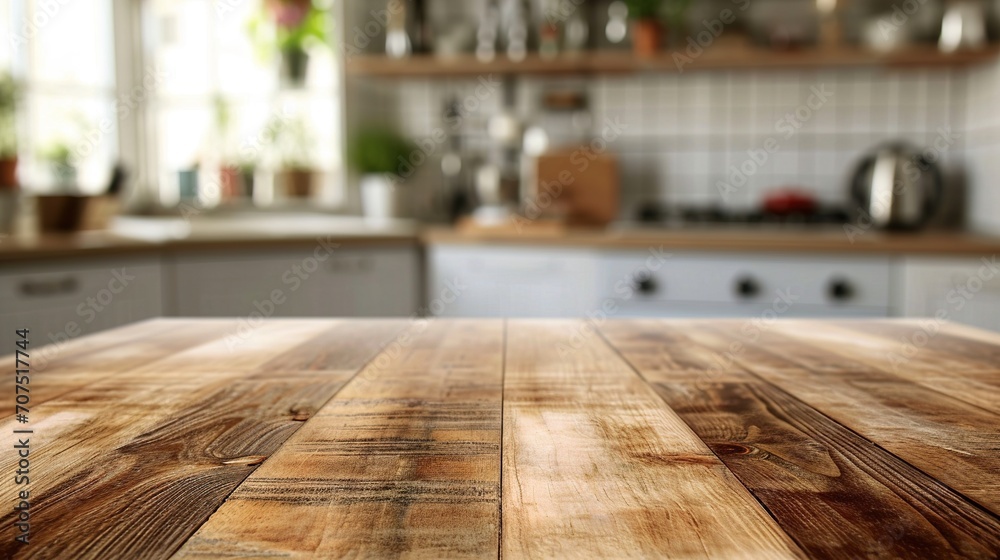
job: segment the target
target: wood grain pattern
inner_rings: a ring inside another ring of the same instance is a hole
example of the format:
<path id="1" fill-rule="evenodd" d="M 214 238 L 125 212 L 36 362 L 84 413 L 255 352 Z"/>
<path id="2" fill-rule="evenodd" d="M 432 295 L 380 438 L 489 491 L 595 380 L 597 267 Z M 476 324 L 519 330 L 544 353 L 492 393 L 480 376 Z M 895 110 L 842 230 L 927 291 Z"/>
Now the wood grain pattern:
<path id="1" fill-rule="evenodd" d="M 682 371 L 680 377 L 665 371 L 639 369 L 671 408 L 675 410 L 767 508 L 812 558 L 892 557 L 897 558 L 992 558 L 1000 548 L 1000 521 L 928 475 L 878 447 L 785 392 L 749 374 L 730 372 L 724 380 L 697 380 Z M 628 324 L 613 324 L 602 329 L 614 346 L 625 349 L 622 356 L 630 360 L 673 350 L 642 338 L 647 331 Z M 684 346 L 697 346 L 678 328 L 663 325 L 659 332 L 667 332 Z"/>
<path id="2" fill-rule="evenodd" d="M 921 322 L 735 321 L 448 321 L 274 320 L 241 332 L 235 320 L 153 321 L 70 342 L 48 368 L 32 379 L 31 436 L 32 537 L 28 546 L 0 540 L 0 556 L 11 558 L 421 557 L 532 558 L 566 557 L 857 558 L 1000 558 L 1000 359 L 1000 336 L 945 323 L 900 365 L 885 358 L 922 327 Z M 8 447 L 17 424 L 8 412 L 0 423 Z M 17 456 L 0 454 L 0 473 L 13 473 Z M 14 484 L 0 485 L 0 500 L 14 504 Z M 12 527 L 10 508 L 0 524 Z"/>
<path id="3" fill-rule="evenodd" d="M 565 228 L 558 230 L 543 227 L 463 229 L 448 227 L 433 227 L 424 230 L 420 235 L 425 245 L 495 246 L 568 247 L 591 249 L 635 249 L 645 252 L 651 247 L 661 247 L 668 251 L 694 251 L 832 254 L 936 255 L 973 256 L 978 260 L 981 256 L 1000 253 L 1000 242 L 994 237 L 963 233 L 930 232 L 923 234 L 896 234 L 870 231 L 853 239 L 845 235 L 841 228 L 799 231 L 794 235 L 779 229 L 752 227 L 692 228 L 670 229 L 661 228 L 596 230 Z"/>
<path id="4" fill-rule="evenodd" d="M 116 235 L 107 231 L 86 231 L 70 235 L 60 234 L 44 234 L 30 237 L 6 236 L 0 239 L 0 263 L 15 264 L 68 259 L 143 257 L 167 257 L 201 251 L 259 251 L 263 249 L 278 250 L 310 250 L 316 246 L 317 240 L 315 235 L 265 233 L 259 236 L 245 235 L 229 238 L 198 237 L 182 239 L 142 240 Z M 393 247 L 415 247 L 418 241 L 418 231 L 403 227 L 388 231 L 341 233 L 332 232 L 323 238 L 344 248 Z"/>
<path id="5" fill-rule="evenodd" d="M 866 322 L 837 323 L 850 330 L 874 337 L 878 346 L 892 345 L 896 348 L 882 354 L 868 353 L 866 363 L 878 369 L 889 371 L 896 376 L 990 411 L 1000 410 L 1000 376 L 995 369 L 1000 362 L 1000 347 L 996 338 L 991 341 L 968 337 L 953 324 L 939 324 L 933 321 L 920 322 L 922 326 L 915 326 L 910 322 Z"/>
<path id="6" fill-rule="evenodd" d="M 602 340 L 578 323 L 512 321 L 509 326 L 504 403 L 504 494 L 502 556 L 506 558 L 743 557 L 749 549 L 758 558 L 796 557 L 800 551 L 715 456 L 619 357 Z"/>
<path id="7" fill-rule="evenodd" d="M 637 57 L 629 53 L 615 50 L 578 53 L 572 56 L 548 57 L 532 53 L 520 61 L 499 57 L 487 63 L 470 54 L 443 58 L 430 55 L 415 55 L 400 61 L 377 53 L 352 57 L 345 68 L 349 74 L 387 78 L 415 77 L 420 78 L 466 77 L 509 74 L 550 76 L 648 73 L 652 72 L 669 73 L 684 71 L 714 69 L 790 69 L 910 67 L 960 66 L 994 61 L 997 56 L 996 49 L 990 48 L 944 53 L 928 46 L 912 46 L 889 53 L 879 53 L 868 49 L 843 45 L 832 48 L 786 50 L 760 49 L 741 39 L 722 37 L 713 43 L 711 49 L 690 60 L 690 66 L 678 64 L 677 56 L 683 51 L 661 53 L 651 57 Z"/>
<path id="8" fill-rule="evenodd" d="M 237 353 L 230 353 L 222 336 L 233 331 L 237 323 L 229 320 L 213 341 L 104 380 L 32 409 L 32 492 L 38 497 L 31 513 L 34 525 L 49 529 L 33 534 L 29 546 L 20 546 L 8 539 L 0 541 L 0 552 L 9 558 L 56 557 L 167 558 L 197 529 L 239 483 L 274 451 L 403 325 L 396 323 L 330 325 L 322 322 L 274 322 L 261 327 L 244 339 Z M 247 379 L 261 366 L 285 355 L 298 359 L 302 338 L 324 339 L 330 350 L 341 354 L 341 365 L 353 360 L 354 370 L 332 370 L 323 378 L 293 375 L 267 379 Z M 3 472 L 13 472 L 14 457 L 6 454 L 0 464 Z M 4 486 L 3 498 L 13 504 L 13 486 Z M 5 514 L 0 520 L 10 527 L 13 514 Z M 73 531 L 57 530 L 72 525 Z"/>
<path id="9" fill-rule="evenodd" d="M 1000 514 L 1000 440 L 997 429 L 1000 415 L 946 395 L 936 390 L 909 381 L 886 365 L 885 354 L 897 350 L 897 342 L 884 342 L 876 337 L 860 337 L 857 332 L 828 323 L 804 326 L 793 323 L 778 323 L 755 341 L 746 343 L 746 351 L 735 360 L 761 378 L 777 386 L 989 509 L 995 514 Z M 698 331 L 692 336 L 700 345 L 722 349 L 741 337 L 731 325 L 721 323 Z M 924 353 L 919 354 L 896 370 L 912 369 L 918 372 L 936 372 L 940 366 L 923 362 Z M 795 352 L 781 352 L 781 348 L 795 348 Z"/>
<path id="10" fill-rule="evenodd" d="M 35 367 L 36 362 L 32 359 L 32 369 L 36 383 L 31 388 L 31 404 L 36 407 L 52 399 L 92 384 L 97 380 L 110 378 L 117 374 L 207 342 L 221 335 L 220 321 L 209 321 L 192 325 L 170 320 L 158 320 L 110 330 L 93 336 L 71 341 L 51 352 L 46 348 L 31 348 L 29 353 L 33 356 L 52 355 L 43 369 Z M 0 421 L 7 421 L 15 411 L 13 400 L 2 400 L 0 404 Z M 14 394 L 14 376 L 3 376 L 0 380 L 0 394 Z"/>
<path id="11" fill-rule="evenodd" d="M 179 558 L 230 555 L 253 557 L 352 558 L 357 557 L 496 558 L 498 537 L 503 340 L 502 322 L 419 323 L 367 367 L 255 473 L 224 504 L 178 554 Z"/>

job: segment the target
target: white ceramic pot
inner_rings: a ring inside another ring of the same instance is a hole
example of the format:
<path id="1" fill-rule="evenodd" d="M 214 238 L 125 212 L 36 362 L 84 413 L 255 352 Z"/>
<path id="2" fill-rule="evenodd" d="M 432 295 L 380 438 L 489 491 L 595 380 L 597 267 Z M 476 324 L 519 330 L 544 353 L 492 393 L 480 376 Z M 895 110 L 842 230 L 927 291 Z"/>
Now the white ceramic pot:
<path id="1" fill-rule="evenodd" d="M 360 187 L 363 211 L 365 219 L 373 223 L 385 223 L 400 217 L 401 209 L 400 197 L 396 186 L 384 175 L 377 174 L 362 176 Z"/>

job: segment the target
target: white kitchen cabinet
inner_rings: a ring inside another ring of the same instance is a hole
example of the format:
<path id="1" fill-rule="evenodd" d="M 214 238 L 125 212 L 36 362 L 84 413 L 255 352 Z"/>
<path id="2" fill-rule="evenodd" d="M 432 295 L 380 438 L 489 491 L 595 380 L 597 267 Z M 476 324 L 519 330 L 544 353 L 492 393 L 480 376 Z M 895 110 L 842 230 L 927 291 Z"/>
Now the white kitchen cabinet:
<path id="1" fill-rule="evenodd" d="M 907 317 L 934 317 L 1000 332 L 1000 268 L 996 256 L 984 257 L 950 258 L 945 259 L 911 258 L 904 259 L 901 263 L 897 281 L 901 284 L 900 315 Z"/>
<path id="2" fill-rule="evenodd" d="M 428 248 L 429 276 L 427 299 L 430 315 L 446 317 L 549 317 L 557 318 L 585 316 L 598 302 L 596 297 L 597 255 L 590 251 L 569 249 L 439 245 Z"/>
<path id="3" fill-rule="evenodd" d="M 679 252 L 659 263 L 649 261 L 650 252 L 644 251 L 609 252 L 602 260 L 600 298 L 612 307 L 617 317 L 758 317 L 764 315 L 782 317 L 887 317 L 890 312 L 891 263 L 887 257 L 804 256 L 748 253 L 703 253 Z"/>
<path id="4" fill-rule="evenodd" d="M 160 258 L 105 258 L 75 262 L 49 262 L 25 264 L 5 264 L 0 274 L 0 332 L 11 333 L 16 329 L 29 328 L 33 342 L 40 345 L 64 340 L 150 318 L 161 316 L 163 312 L 163 293 Z"/>
<path id="5" fill-rule="evenodd" d="M 459 246 L 441 245 L 430 248 L 428 298 L 435 315 L 454 317 L 587 317 L 598 318 L 657 317 L 754 317 L 774 315 L 784 317 L 887 317 L 890 313 L 891 264 L 889 257 L 813 257 L 743 253 L 690 253 L 668 254 L 656 248 L 645 250 L 589 250 L 550 248 Z"/>
<path id="6" fill-rule="evenodd" d="M 314 251 L 310 249 L 301 250 L 179 254 L 171 264 L 173 306 L 175 315 L 190 317 L 248 317 L 258 314 L 265 317 L 395 317 L 408 316 L 417 313 L 421 270 L 416 248 L 367 248 L 354 250 Z"/>

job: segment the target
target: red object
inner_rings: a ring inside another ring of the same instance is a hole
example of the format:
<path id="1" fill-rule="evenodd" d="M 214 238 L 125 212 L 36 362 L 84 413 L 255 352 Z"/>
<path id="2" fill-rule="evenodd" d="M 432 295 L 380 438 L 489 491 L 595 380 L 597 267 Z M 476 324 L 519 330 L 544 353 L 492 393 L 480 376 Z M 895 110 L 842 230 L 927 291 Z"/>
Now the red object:
<path id="1" fill-rule="evenodd" d="M 818 208 L 818 203 L 815 197 L 811 193 L 797 189 L 782 189 L 770 193 L 765 196 L 764 205 L 765 212 L 769 214 L 779 215 L 800 214 L 811 214 L 816 212 Z"/>
<path id="2" fill-rule="evenodd" d="M 230 166 L 225 166 L 220 169 L 220 183 L 221 199 L 226 200 L 233 199 L 239 197 L 241 193 L 240 184 L 240 173 L 238 168 Z"/>
<path id="3" fill-rule="evenodd" d="M 286 29 L 295 29 L 299 27 L 305 19 L 311 8 L 311 0 L 269 0 L 268 7 L 271 12 L 272 16 L 279 27 Z"/>
<path id="4" fill-rule="evenodd" d="M 17 157 L 6 159 L 0 159 L 0 189 L 9 190 L 18 188 L 17 169 L 18 160 Z"/>

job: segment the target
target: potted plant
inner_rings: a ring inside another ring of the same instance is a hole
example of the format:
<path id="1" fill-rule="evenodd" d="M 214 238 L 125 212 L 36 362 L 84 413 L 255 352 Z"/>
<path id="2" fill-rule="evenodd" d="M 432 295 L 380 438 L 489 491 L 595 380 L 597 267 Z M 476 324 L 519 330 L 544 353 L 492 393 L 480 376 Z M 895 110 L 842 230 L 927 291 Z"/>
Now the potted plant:
<path id="1" fill-rule="evenodd" d="M 231 124 L 232 120 L 230 106 L 226 99 L 221 96 L 216 96 L 214 103 L 215 123 L 217 139 L 217 144 L 222 150 L 219 171 L 219 182 L 220 198 L 224 201 L 238 198 L 241 193 L 241 174 L 239 165 L 226 147 L 231 145 Z"/>
<path id="2" fill-rule="evenodd" d="M 279 184 L 283 186 L 286 196 L 293 198 L 307 198 L 311 196 L 314 171 L 311 154 L 312 140 L 306 125 L 301 119 L 278 121 L 274 126 L 274 142 L 280 156 Z"/>
<path id="3" fill-rule="evenodd" d="M 655 55 L 660 49 L 662 34 L 662 28 L 660 22 L 661 10 L 663 6 L 663 0 L 625 0 L 630 17 L 633 21 L 632 26 L 633 48 L 636 56 L 649 57 Z"/>
<path id="4" fill-rule="evenodd" d="M 40 158 L 49 164 L 54 179 L 57 185 L 61 187 L 74 187 L 77 179 L 77 169 L 73 161 L 71 147 L 64 141 L 60 140 L 53 143 L 41 152 Z"/>
<path id="5" fill-rule="evenodd" d="M 331 44 L 329 27 L 330 19 L 329 9 L 319 7 L 311 0 L 262 0 L 261 8 L 248 25 L 251 36 L 257 44 L 259 53 L 269 59 L 276 51 L 280 58 L 280 73 L 282 85 L 292 87 L 301 87 L 306 80 L 309 58 L 308 52 L 311 47 Z"/>
<path id="6" fill-rule="evenodd" d="M 243 194 L 247 198 L 252 200 L 254 195 L 255 179 L 257 166 L 256 162 L 249 160 L 244 160 L 238 164 L 238 171 Z"/>
<path id="7" fill-rule="evenodd" d="M 199 162 L 193 162 L 190 166 L 177 170 L 179 196 L 183 200 L 193 200 L 198 198 L 199 194 Z"/>
<path id="8" fill-rule="evenodd" d="M 395 187 L 401 179 L 405 168 L 413 166 L 407 160 L 414 148 L 412 143 L 390 129 L 374 126 L 361 127 L 348 146 L 348 159 L 350 164 L 361 176 L 361 194 L 363 210 L 366 218 L 372 221 L 379 222 L 399 217 L 401 208 L 399 197 Z"/>
<path id="9" fill-rule="evenodd" d="M 290 198 L 308 198 L 312 196 L 313 176 L 314 172 L 312 166 L 306 162 L 299 160 L 286 160 L 283 164 L 280 173 L 280 182 L 283 186 L 285 194 Z"/>
<path id="10" fill-rule="evenodd" d="M 18 152 L 16 128 L 16 106 L 18 99 L 19 89 L 16 83 L 9 74 L 1 74 L 0 79 L 0 189 L 12 189 L 18 186 L 17 174 Z"/>

